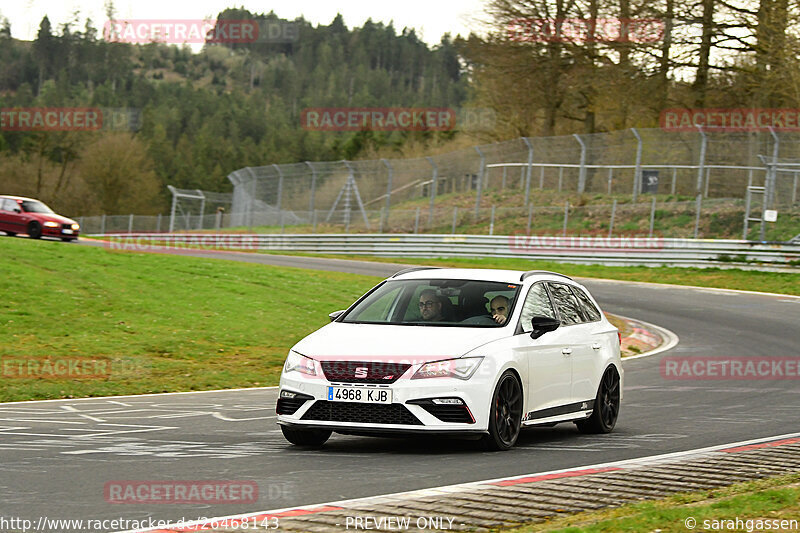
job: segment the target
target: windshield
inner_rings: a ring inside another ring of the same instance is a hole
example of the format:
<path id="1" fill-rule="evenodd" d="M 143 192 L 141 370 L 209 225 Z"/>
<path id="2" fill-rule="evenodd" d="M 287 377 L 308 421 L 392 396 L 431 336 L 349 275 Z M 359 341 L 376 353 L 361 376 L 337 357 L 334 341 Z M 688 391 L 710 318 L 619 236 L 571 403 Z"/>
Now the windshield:
<path id="1" fill-rule="evenodd" d="M 47 206 L 43 202 L 28 200 L 24 200 L 22 203 L 23 212 L 36 213 L 53 214 L 54 212 Z"/>
<path id="2" fill-rule="evenodd" d="M 468 280 L 424 279 L 419 280 L 390 280 L 376 288 L 344 315 L 341 322 L 399 325 L 451 326 L 474 327 L 500 327 L 508 323 L 507 319 L 492 318 L 499 314 L 510 317 L 520 285 L 496 282 Z"/>

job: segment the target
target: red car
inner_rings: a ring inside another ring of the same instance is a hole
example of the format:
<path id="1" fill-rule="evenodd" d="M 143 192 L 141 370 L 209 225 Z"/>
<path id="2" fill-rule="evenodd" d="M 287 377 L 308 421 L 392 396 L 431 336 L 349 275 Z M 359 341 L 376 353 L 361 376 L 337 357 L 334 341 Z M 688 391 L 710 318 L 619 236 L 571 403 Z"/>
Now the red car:
<path id="1" fill-rule="evenodd" d="M 78 223 L 71 219 L 56 214 L 46 205 L 38 200 L 22 197 L 0 195 L 0 230 L 11 236 L 23 233 L 34 239 L 44 236 L 60 238 L 65 241 L 72 241 L 78 238 L 80 227 Z"/>

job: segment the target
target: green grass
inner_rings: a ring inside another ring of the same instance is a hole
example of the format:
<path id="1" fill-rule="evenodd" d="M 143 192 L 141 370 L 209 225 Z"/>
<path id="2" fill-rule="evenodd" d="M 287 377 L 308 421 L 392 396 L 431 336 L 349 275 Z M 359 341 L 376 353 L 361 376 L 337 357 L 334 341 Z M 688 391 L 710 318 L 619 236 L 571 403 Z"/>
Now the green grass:
<path id="1" fill-rule="evenodd" d="M 474 268 L 490 268 L 524 270 L 551 270 L 575 277 L 600 278 L 619 280 L 721 288 L 795 295 L 800 295 L 800 274 L 796 273 L 749 271 L 736 269 L 660 267 L 617 267 L 598 265 L 583 265 L 509 258 L 445 258 L 383 257 L 304 254 L 293 254 L 344 259 L 437 266 L 444 266 Z M 285 252 L 279 252 L 283 255 L 291 255 Z"/>
<path id="2" fill-rule="evenodd" d="M 53 242 L 1 237 L 0 242 L 0 293 L 4 299 L 0 311 L 0 401 L 216 389 L 276 384 L 287 350 L 296 342 L 328 321 L 327 314 L 349 304 L 379 280 L 373 277 L 167 255 L 118 252 Z M 73 379 L 55 379 L 40 372 L 35 380 L 18 371 L 19 365 L 67 362 L 79 359 L 107 363 L 111 374 Z"/>
<path id="3" fill-rule="evenodd" d="M 781 530 L 774 527 L 759 526 L 754 522 L 747 526 L 747 520 L 800 520 L 800 474 L 796 473 L 774 478 L 738 484 L 716 490 L 678 494 L 664 499 L 635 504 L 628 504 L 617 508 L 576 514 L 555 518 L 545 522 L 523 527 L 506 528 L 494 530 L 505 533 L 531 533 L 543 531 L 567 533 L 649 532 L 657 531 L 663 533 L 685 533 L 691 529 L 686 527 L 686 520 L 690 517 L 696 521 L 695 531 L 752 531 Z M 737 516 L 743 523 L 737 528 L 719 524 L 719 521 L 736 520 Z M 797 531 L 796 527 L 782 529 L 782 531 Z"/>

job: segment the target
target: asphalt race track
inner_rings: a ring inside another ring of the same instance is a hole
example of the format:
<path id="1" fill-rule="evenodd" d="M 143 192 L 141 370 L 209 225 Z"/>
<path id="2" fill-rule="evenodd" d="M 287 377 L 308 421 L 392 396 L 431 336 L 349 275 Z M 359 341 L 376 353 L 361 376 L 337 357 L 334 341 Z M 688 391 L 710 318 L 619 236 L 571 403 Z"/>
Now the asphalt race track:
<path id="1" fill-rule="evenodd" d="M 235 391 L 4 404 L 0 406 L 0 516 L 27 518 L 121 518 L 194 519 L 325 502 L 641 457 L 800 431 L 800 388 L 795 380 L 670 380 L 662 377 L 658 361 L 665 356 L 800 356 L 800 298 L 630 283 L 588 280 L 584 281 L 606 311 L 647 321 L 671 330 L 681 339 L 678 345 L 664 354 L 627 361 L 625 396 L 618 424 L 612 435 L 582 436 L 569 424 L 524 432 L 516 449 L 503 453 L 480 452 L 474 442 L 453 440 L 361 438 L 334 435 L 320 452 L 293 448 L 283 438 L 275 422 L 276 388 Z M 123 480 L 250 480 L 259 483 L 259 501 L 245 505 L 136 505 L 107 503 L 103 495 L 106 482 Z M 399 270 L 399 265 L 257 254 L 182 251 L 192 255 L 385 276 Z"/>

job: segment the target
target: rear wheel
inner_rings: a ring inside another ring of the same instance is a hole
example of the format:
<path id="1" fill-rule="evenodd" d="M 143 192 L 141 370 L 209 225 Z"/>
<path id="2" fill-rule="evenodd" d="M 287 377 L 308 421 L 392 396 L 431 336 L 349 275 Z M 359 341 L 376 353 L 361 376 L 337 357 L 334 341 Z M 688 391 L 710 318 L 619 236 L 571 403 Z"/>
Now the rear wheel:
<path id="1" fill-rule="evenodd" d="M 511 449 L 516 442 L 520 432 L 521 425 L 523 398 L 521 385 L 515 374 L 507 370 L 501 377 L 493 394 L 489 424 L 489 434 L 483 437 L 483 442 L 487 449 L 494 451 L 501 451 Z"/>
<path id="2" fill-rule="evenodd" d="M 42 227 L 40 223 L 36 221 L 33 221 L 28 224 L 27 228 L 27 232 L 30 238 L 37 239 L 41 238 L 42 234 Z"/>
<path id="3" fill-rule="evenodd" d="M 75 240 L 77 239 L 71 238 L 67 238 L 63 237 L 60 239 L 64 242 L 70 242 Z"/>
<path id="4" fill-rule="evenodd" d="M 618 417 L 620 404 L 620 380 L 619 375 L 614 367 L 609 367 L 606 371 L 601 381 L 595 401 L 593 411 L 590 417 L 585 420 L 575 422 L 580 432 L 589 434 L 606 433 L 611 432 L 615 425 Z"/>
<path id="5" fill-rule="evenodd" d="M 14 232 L 7 231 L 6 234 L 11 237 L 13 237 L 17 235 L 17 234 L 18 233 Z"/>
<path id="6" fill-rule="evenodd" d="M 321 446 L 328 440 L 332 433 L 330 430 L 310 429 L 297 429 L 281 425 L 281 429 L 285 438 L 292 444 L 304 446 Z"/>

